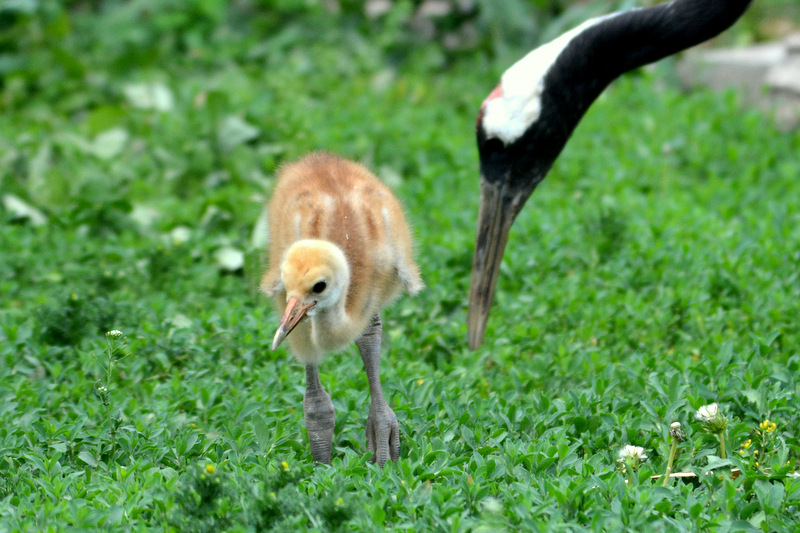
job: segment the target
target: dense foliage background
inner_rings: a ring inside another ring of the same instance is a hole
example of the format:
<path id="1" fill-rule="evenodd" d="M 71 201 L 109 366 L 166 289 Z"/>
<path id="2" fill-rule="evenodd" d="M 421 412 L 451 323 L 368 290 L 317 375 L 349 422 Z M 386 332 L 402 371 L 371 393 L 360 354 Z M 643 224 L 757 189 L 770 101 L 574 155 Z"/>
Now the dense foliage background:
<path id="1" fill-rule="evenodd" d="M 618 80 L 593 106 L 550 175 L 528 203 L 512 234 L 484 347 L 473 353 L 466 348 L 466 300 L 478 197 L 474 126 L 477 108 L 505 68 L 529 48 L 589 16 L 632 5 L 628 2 L 570 3 L 559 1 L 454 2 L 445 13 L 425 12 L 418 2 L 288 1 L 154 0 L 70 2 L 10 0 L 0 4 L 0 296 L 0 531 L 110 528 L 188 531 L 317 529 L 504 530 L 641 530 L 794 531 L 799 525 L 800 404 L 797 377 L 800 366 L 800 135 L 777 133 L 769 119 L 741 104 L 736 93 L 679 92 L 668 61 Z M 332 467 L 312 467 L 302 417 L 303 371 L 284 350 L 268 351 L 277 318 L 256 288 L 264 265 L 265 232 L 259 222 L 277 164 L 315 149 L 331 150 L 366 163 L 398 192 L 417 231 L 419 260 L 428 288 L 420 297 L 402 299 L 385 313 L 383 384 L 403 428 L 401 461 L 378 470 L 365 457 L 364 426 L 369 400 L 367 382 L 355 349 L 326 358 L 320 370 L 338 412 Z M 795 1 L 761 1 L 722 41 L 742 44 L 767 37 L 798 15 Z M 676 469 L 697 473 L 696 483 L 650 481 L 665 470 L 671 422 L 680 421 L 688 438 L 679 445 Z M 717 439 L 702 431 L 694 410 L 717 401 L 727 419 L 728 460 L 721 459 Z M 641 445 L 649 456 L 627 485 L 616 456 L 626 444 Z"/>

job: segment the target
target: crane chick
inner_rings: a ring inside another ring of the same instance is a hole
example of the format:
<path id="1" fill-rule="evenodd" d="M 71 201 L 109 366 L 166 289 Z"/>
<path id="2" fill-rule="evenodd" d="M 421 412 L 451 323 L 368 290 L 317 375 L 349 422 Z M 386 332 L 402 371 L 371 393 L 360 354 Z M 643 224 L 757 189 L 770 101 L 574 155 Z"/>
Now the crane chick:
<path id="1" fill-rule="evenodd" d="M 373 452 L 372 460 L 383 466 L 387 460 L 397 460 L 400 452 L 399 428 L 396 416 L 385 400 L 380 383 L 380 348 L 382 328 L 380 311 L 404 290 L 413 296 L 424 287 L 418 268 L 413 261 L 411 234 L 400 204 L 390 191 L 363 166 L 328 153 L 312 153 L 298 161 L 282 166 L 269 208 L 270 245 L 268 270 L 261 282 L 262 290 L 273 297 L 282 316 L 272 344 L 273 351 L 286 338 L 294 355 L 306 367 L 306 387 L 303 404 L 312 455 L 316 462 L 330 463 L 335 417 L 334 407 L 319 378 L 318 365 L 325 353 L 340 351 L 355 341 L 365 367 L 370 389 L 371 403 L 366 428 L 368 449 Z"/>

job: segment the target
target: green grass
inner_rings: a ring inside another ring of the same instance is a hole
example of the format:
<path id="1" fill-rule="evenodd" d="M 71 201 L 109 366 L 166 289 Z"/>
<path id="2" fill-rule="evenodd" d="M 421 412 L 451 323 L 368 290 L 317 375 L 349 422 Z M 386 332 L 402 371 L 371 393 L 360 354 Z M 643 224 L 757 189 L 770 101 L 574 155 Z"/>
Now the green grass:
<path id="1" fill-rule="evenodd" d="M 96 529 L 233 530 L 579 530 L 794 531 L 800 523 L 800 479 L 785 476 L 797 467 L 800 450 L 800 278 L 800 134 L 778 134 L 767 119 L 741 105 L 734 93 L 677 92 L 663 69 L 622 78 L 595 104 L 513 229 L 484 346 L 474 353 L 466 347 L 466 301 L 477 207 L 478 175 L 473 131 L 476 109 L 505 66 L 479 51 L 453 55 L 435 44 L 402 42 L 401 23 L 389 20 L 376 32 L 343 14 L 336 28 L 315 8 L 229 11 L 209 0 L 187 13 L 168 3 L 130 2 L 94 12 L 84 5 L 67 12 L 53 2 L 5 22 L 0 100 L 0 188 L 40 210 L 48 221 L 40 227 L 6 209 L 0 216 L 0 531 Z M 369 398 L 366 377 L 355 348 L 322 362 L 322 380 L 338 410 L 332 467 L 312 467 L 302 417 L 303 370 L 285 350 L 268 351 L 278 318 L 256 289 L 265 259 L 252 234 L 279 163 L 316 149 L 328 149 L 365 162 L 397 190 L 414 225 L 426 291 L 417 298 L 403 298 L 384 314 L 383 387 L 402 424 L 402 458 L 381 471 L 367 461 L 364 431 Z M 697 484 L 651 482 L 667 468 L 669 423 L 680 420 L 688 438 L 679 445 L 675 470 L 699 473 Z M 721 461 L 716 437 L 703 432 L 694 411 L 718 401 L 729 421 L 726 436 L 730 462 Z M 648 456 L 628 486 L 616 460 L 625 444 L 642 446 Z M 142 107 L 141 85 L 167 88 L 172 104 L 166 112 Z M 245 267 L 230 273 L 219 266 L 215 254 L 227 246 L 245 252 Z M 756 432 L 765 418 L 777 424 L 774 432 Z M 735 481 L 724 474 L 730 465 L 744 471 Z M 113 328 L 125 332 L 119 341 L 105 337 Z"/>

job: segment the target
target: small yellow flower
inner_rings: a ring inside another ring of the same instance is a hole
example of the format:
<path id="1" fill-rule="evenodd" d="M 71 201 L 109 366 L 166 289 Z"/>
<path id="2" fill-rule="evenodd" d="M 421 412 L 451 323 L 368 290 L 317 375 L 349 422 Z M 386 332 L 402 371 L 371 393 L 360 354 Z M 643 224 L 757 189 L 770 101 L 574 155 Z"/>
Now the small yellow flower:
<path id="1" fill-rule="evenodd" d="M 209 474 L 213 475 L 215 472 L 215 466 L 212 464 L 207 464 L 205 467 L 205 471 Z"/>
<path id="2" fill-rule="evenodd" d="M 746 453 L 744 449 L 740 449 L 739 452 L 740 455 L 745 455 L 745 453 Z"/>
<path id="3" fill-rule="evenodd" d="M 424 383 L 424 379 L 418 379 L 420 380 L 416 380 L 418 381 L 416 382 L 418 386 L 422 385 Z"/>
<path id="4" fill-rule="evenodd" d="M 771 422 L 767 419 L 762 422 L 759 424 L 760 429 L 766 433 L 770 433 L 776 430 L 777 426 L 774 422 Z"/>
<path id="5" fill-rule="evenodd" d="M 750 439 L 749 439 L 744 443 L 742 444 L 742 448 L 748 449 L 750 448 L 752 444 L 752 440 Z"/>
<path id="6" fill-rule="evenodd" d="M 405 486 L 405 482 L 406 481 L 402 480 L 400 481 L 401 485 Z"/>
<path id="7" fill-rule="evenodd" d="M 342 498 L 341 497 L 336 500 L 336 505 L 338 506 L 340 506 L 344 505 L 344 502 Z"/>
<path id="8" fill-rule="evenodd" d="M 282 461 L 281 464 L 282 469 L 283 467 L 284 472 L 288 472 L 289 470 L 289 466 L 287 462 L 286 461 Z"/>

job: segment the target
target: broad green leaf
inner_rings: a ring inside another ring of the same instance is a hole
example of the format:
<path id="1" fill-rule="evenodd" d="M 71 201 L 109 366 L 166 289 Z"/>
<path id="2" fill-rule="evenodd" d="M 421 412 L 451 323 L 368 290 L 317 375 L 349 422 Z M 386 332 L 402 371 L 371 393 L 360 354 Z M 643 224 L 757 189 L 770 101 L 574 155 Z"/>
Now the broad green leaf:
<path id="1" fill-rule="evenodd" d="M 5 194 L 3 197 L 3 206 L 15 219 L 28 221 L 35 226 L 40 226 L 46 223 L 47 219 L 41 211 L 23 201 L 19 198 L 11 194 Z"/>
<path id="2" fill-rule="evenodd" d="M 262 454 L 266 454 L 269 450 L 268 443 L 271 442 L 270 431 L 267 423 L 263 416 L 259 413 L 255 413 L 253 416 L 253 422 L 256 438 Z"/>
<path id="3" fill-rule="evenodd" d="M 90 146 L 90 151 L 96 156 L 102 159 L 110 159 L 120 154 L 129 140 L 129 135 L 126 130 L 119 128 L 115 128 L 98 134 Z"/>
<path id="4" fill-rule="evenodd" d="M 91 467 L 96 468 L 98 465 L 97 461 L 94 456 L 88 450 L 83 450 L 78 454 L 78 458 L 85 462 L 85 463 Z"/>
<path id="5" fill-rule="evenodd" d="M 233 247 L 223 247 L 216 251 L 215 254 L 216 263 L 221 270 L 232 272 L 242 269 L 244 265 L 244 253 L 240 250 Z"/>
<path id="6" fill-rule="evenodd" d="M 228 151 L 239 145 L 255 139 L 260 133 L 259 128 L 246 122 L 237 115 L 229 115 L 223 118 L 218 130 L 218 137 L 220 145 L 224 151 Z"/>
<path id="7" fill-rule="evenodd" d="M 161 83 L 140 83 L 127 85 L 122 89 L 129 103 L 135 107 L 154 110 L 164 112 L 172 111 L 174 107 L 174 99 L 171 90 L 165 85 Z"/>

